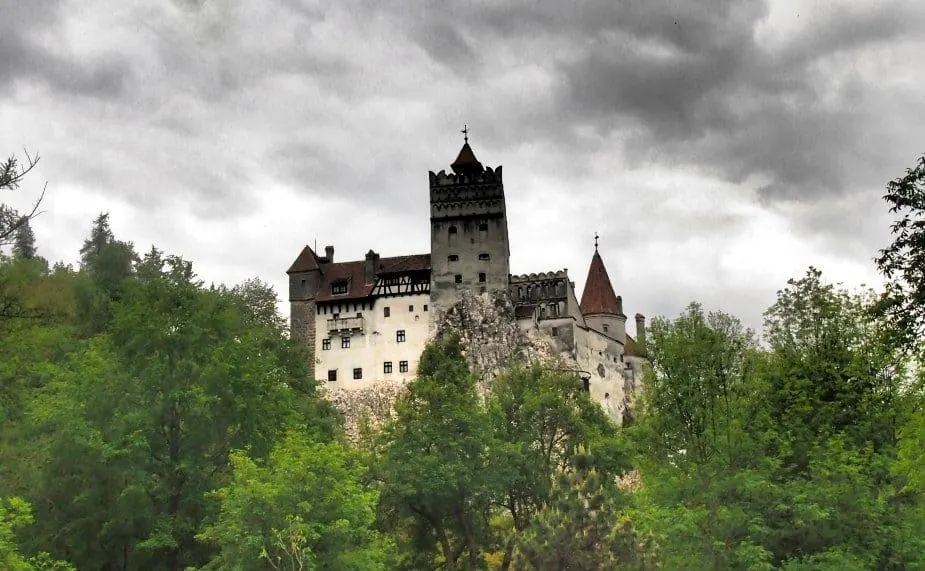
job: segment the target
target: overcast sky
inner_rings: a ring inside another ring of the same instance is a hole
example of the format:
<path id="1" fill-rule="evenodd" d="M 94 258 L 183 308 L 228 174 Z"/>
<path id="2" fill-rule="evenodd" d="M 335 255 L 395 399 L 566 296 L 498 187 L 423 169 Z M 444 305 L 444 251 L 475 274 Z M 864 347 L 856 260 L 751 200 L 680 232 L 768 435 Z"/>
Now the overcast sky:
<path id="1" fill-rule="evenodd" d="M 40 152 L 41 164 L 13 203 L 23 205 L 48 181 L 45 212 L 34 224 L 41 255 L 74 263 L 96 213 L 110 211 L 114 232 L 142 252 L 153 245 L 191 260 L 202 279 L 230 284 L 258 275 L 285 297 L 285 271 L 305 244 L 335 244 L 337 260 L 359 259 L 370 247 L 387 256 L 429 251 L 428 171 L 446 169 L 462 145 L 461 127 L 469 124 L 474 151 L 484 165 L 503 165 L 514 274 L 566 268 L 581 292 L 593 250 L 593 232 L 601 234 L 601 253 L 628 314 L 675 315 L 692 299 L 736 314 L 753 327 L 789 277 L 799 277 L 810 264 L 849 286 L 880 283 L 871 258 L 889 242 L 889 216 L 881 199 L 886 181 L 901 175 L 925 149 L 925 1 L 673 0 L 566 2 L 410 2 L 406 0 L 141 0 L 0 0 L 0 152 Z"/>

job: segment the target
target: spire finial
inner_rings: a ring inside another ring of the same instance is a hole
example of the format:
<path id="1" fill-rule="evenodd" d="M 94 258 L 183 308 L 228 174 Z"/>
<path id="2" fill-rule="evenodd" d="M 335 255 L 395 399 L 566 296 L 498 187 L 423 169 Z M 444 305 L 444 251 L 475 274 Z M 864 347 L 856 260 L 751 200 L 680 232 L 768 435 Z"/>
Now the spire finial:
<path id="1" fill-rule="evenodd" d="M 460 132 L 464 134 L 464 142 L 468 144 L 468 133 L 469 131 L 467 125 L 468 124 L 464 124 L 464 129 L 460 131 Z"/>
<path id="2" fill-rule="evenodd" d="M 599 236 L 597 232 L 595 232 L 594 238 L 595 242 L 594 247 L 595 245 L 595 252 L 599 251 L 598 250 L 598 242 Z"/>

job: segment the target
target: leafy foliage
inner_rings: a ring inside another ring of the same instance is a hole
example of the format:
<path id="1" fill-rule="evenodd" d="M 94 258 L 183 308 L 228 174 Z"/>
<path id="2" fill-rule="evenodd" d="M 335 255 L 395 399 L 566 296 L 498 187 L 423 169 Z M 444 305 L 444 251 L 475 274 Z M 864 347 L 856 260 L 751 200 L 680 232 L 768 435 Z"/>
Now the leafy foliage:
<path id="1" fill-rule="evenodd" d="M 908 345 L 918 345 L 925 337 L 925 154 L 914 167 L 906 171 L 905 175 L 889 182 L 884 198 L 890 206 L 890 212 L 900 216 L 892 225 L 893 242 L 879 253 L 876 264 L 887 280 L 885 293 L 877 311 L 896 321 L 902 340 Z"/>
<path id="2" fill-rule="evenodd" d="M 378 493 L 364 488 L 362 477 L 365 471 L 355 456 L 336 443 L 315 443 L 292 431 L 275 448 L 265 463 L 259 464 L 243 452 L 233 453 L 231 459 L 233 470 L 231 483 L 212 495 L 220 504 L 220 511 L 216 522 L 202 530 L 199 539 L 219 545 L 219 551 L 205 569 L 263 569 L 268 565 L 275 569 L 318 569 L 368 570 L 385 568 L 386 543 L 373 528 Z"/>

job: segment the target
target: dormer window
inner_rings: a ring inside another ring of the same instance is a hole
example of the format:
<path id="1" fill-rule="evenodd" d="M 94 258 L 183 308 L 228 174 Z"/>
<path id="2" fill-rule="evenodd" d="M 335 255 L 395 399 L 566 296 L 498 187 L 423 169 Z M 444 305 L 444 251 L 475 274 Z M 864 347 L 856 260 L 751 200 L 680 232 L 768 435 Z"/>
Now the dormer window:
<path id="1" fill-rule="evenodd" d="M 348 290 L 348 280 L 340 280 L 332 283 L 331 290 L 332 295 L 339 295 L 346 294 Z"/>
<path id="2" fill-rule="evenodd" d="M 479 260 L 482 261 L 489 261 L 490 259 L 490 254 L 486 253 L 480 253 L 479 256 Z"/>

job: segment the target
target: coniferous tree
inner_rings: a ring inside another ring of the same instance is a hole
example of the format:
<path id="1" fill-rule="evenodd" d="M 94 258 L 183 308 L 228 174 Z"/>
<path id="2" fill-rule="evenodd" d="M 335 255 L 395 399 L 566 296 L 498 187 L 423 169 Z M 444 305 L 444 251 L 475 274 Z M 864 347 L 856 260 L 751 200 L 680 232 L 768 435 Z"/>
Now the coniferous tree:
<path id="1" fill-rule="evenodd" d="M 30 260 L 36 257 L 35 238 L 30 222 L 26 218 L 16 230 L 16 232 L 12 251 L 14 259 L 21 260 Z"/>

